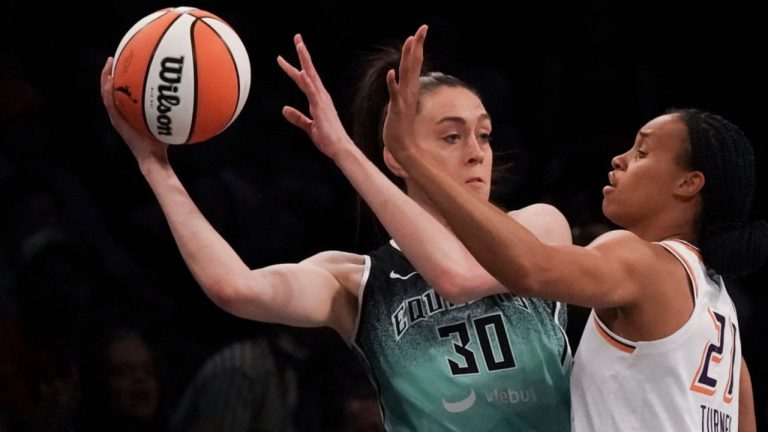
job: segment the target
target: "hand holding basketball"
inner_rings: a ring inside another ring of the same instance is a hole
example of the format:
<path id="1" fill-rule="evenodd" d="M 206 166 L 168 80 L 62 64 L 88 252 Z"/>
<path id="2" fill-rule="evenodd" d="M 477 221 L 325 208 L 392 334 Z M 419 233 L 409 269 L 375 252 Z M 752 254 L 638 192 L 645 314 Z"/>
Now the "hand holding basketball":
<path id="1" fill-rule="evenodd" d="M 113 67 L 113 60 L 110 56 L 107 60 L 101 72 L 101 94 L 103 102 L 113 126 L 128 145 L 140 165 L 148 159 L 153 159 L 167 162 L 167 144 L 145 135 L 141 133 L 129 123 L 116 107 L 114 99 L 113 86 L 113 79 L 111 75 L 111 71 Z"/>
<path id="2" fill-rule="evenodd" d="M 112 70 L 115 105 L 132 127 L 147 136 L 169 144 L 184 144 L 205 141 L 227 128 L 241 112 L 250 88 L 250 64 L 244 45 L 231 27 L 215 15 L 195 8 L 180 7 L 160 10 L 141 19 L 125 34 L 116 51 Z"/>

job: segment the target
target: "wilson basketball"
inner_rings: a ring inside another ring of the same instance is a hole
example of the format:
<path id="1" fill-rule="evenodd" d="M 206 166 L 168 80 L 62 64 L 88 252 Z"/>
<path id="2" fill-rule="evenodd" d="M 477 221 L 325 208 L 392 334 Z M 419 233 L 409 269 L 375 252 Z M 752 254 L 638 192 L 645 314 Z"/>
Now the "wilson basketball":
<path id="1" fill-rule="evenodd" d="M 184 144 L 204 141 L 223 131 L 236 119 L 243 107 L 249 91 L 251 75 L 249 59 L 244 45 L 234 30 L 217 16 L 199 9 L 187 7 L 177 7 L 156 11 L 137 22 L 123 37 L 115 53 L 113 68 L 115 101 L 118 109 L 134 128 L 167 144 Z"/>

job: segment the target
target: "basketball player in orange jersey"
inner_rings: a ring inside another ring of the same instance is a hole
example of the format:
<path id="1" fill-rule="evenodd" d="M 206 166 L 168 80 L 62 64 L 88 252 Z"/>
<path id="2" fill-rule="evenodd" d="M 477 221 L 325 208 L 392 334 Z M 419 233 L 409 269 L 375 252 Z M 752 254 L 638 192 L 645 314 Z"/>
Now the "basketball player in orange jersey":
<path id="1" fill-rule="evenodd" d="M 201 214 L 169 164 L 166 145 L 138 134 L 115 109 L 109 60 L 101 76 L 102 97 L 113 124 L 131 150 L 163 210 L 184 260 L 207 295 L 223 309 L 242 318 L 298 326 L 330 326 L 359 353 L 377 387 L 385 428 L 392 431 L 426 431 L 567 430 L 569 422 L 571 353 L 563 330 L 566 309 L 561 303 L 514 297 L 484 270 L 445 226 L 421 191 L 406 178 L 406 193 L 399 189 L 363 155 L 343 129 L 331 100 L 315 72 L 303 42 L 297 37 L 295 42 L 303 70 L 299 71 L 282 60 L 279 64 L 308 96 L 313 121 L 288 108 L 283 112 L 295 124 L 304 128 L 322 151 L 334 160 L 371 206 L 394 239 L 366 255 L 327 250 L 295 264 L 282 264 L 251 270 Z M 456 144 L 456 134 L 428 121 L 421 126 L 435 138 L 429 147 L 451 177 L 463 182 L 466 189 L 481 199 L 489 200 L 492 154 L 488 140 L 492 123 L 476 93 L 458 79 L 436 72 L 425 77 L 424 109 L 434 118 L 460 119 L 483 143 Z M 382 157 L 380 126 L 387 99 L 385 72 L 398 64 L 399 55 L 391 59 L 383 55 L 371 67 L 358 95 L 366 104 L 362 126 L 374 131 L 370 140 Z M 551 206 L 535 205 L 510 213 L 545 241 L 570 244 L 570 230 L 563 216 Z M 391 171 L 403 176 L 394 163 Z"/>
<path id="2" fill-rule="evenodd" d="M 755 185 L 754 152 L 741 130 L 720 116 L 692 109 L 674 111 L 655 118 L 641 127 L 630 150 L 613 158 L 603 201 L 603 211 L 608 218 L 625 229 L 605 233 L 586 247 L 545 244 L 486 200 L 479 200 L 453 179 L 445 175 L 416 132 L 421 116 L 418 81 L 421 66 L 425 27 L 405 43 L 398 80 L 393 70 L 386 76 L 391 97 L 384 132 L 386 146 L 410 179 L 421 188 L 468 249 L 491 274 L 518 295 L 540 297 L 593 308 L 576 356 L 572 378 L 572 426 L 575 431 L 638 431 L 661 430 L 714 431 L 755 430 L 755 422 L 749 374 L 742 358 L 737 315 L 720 275 L 740 275 L 759 269 L 768 254 L 768 224 L 747 222 Z"/>

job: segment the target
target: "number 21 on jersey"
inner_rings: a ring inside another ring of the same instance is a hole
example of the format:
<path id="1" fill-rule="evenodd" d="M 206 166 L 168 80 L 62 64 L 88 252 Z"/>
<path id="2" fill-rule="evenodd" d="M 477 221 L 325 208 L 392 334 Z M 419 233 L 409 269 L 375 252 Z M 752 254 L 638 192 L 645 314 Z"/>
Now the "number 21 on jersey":
<path id="1" fill-rule="evenodd" d="M 708 312 L 713 321 L 717 334 L 716 341 L 709 341 L 704 347 L 698 369 L 693 378 L 690 388 L 693 391 L 712 396 L 717 392 L 718 380 L 713 377 L 713 371 L 720 366 L 724 352 L 730 352 L 730 360 L 728 378 L 724 388 L 723 399 L 726 403 L 730 403 L 733 397 L 733 375 L 736 351 L 737 331 L 735 324 L 731 322 L 723 315 L 709 308 Z"/>

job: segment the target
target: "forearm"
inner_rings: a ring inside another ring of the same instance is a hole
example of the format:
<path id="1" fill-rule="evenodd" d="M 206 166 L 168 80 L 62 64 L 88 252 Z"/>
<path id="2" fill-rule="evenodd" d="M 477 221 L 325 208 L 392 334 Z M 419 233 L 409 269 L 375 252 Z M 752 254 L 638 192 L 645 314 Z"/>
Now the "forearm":
<path id="1" fill-rule="evenodd" d="M 532 277 L 538 275 L 537 266 L 546 261 L 546 246 L 524 227 L 492 204 L 473 195 L 439 169 L 429 156 L 420 153 L 419 148 L 408 152 L 402 152 L 395 156 L 400 164 L 426 193 L 455 234 L 469 251 L 488 272 L 504 285 L 522 294 L 529 294 L 527 289 L 536 284 Z"/>
<path id="2" fill-rule="evenodd" d="M 195 204 L 169 164 L 160 160 L 152 159 L 141 163 L 141 170 L 155 195 L 166 218 L 181 255 L 191 272 L 208 296 L 218 304 L 220 299 L 229 296 L 231 292 L 250 271 L 232 248 L 208 222 Z"/>
<path id="3" fill-rule="evenodd" d="M 384 174 L 367 159 L 357 147 L 350 145 L 348 149 L 335 157 L 335 161 L 353 186 L 368 204 L 408 258 L 420 272 L 425 279 L 442 295 L 449 298 L 468 297 L 472 299 L 495 292 L 503 292 L 507 290 L 485 271 L 453 233 L 391 182 Z"/>
<path id="4" fill-rule="evenodd" d="M 140 167 L 160 204 L 185 263 L 208 297 L 221 308 L 241 318 L 305 327 L 331 326 L 346 338 L 350 337 L 354 322 L 357 302 L 345 287 L 358 286 L 365 262 L 360 256 L 338 252 L 320 253 L 297 264 L 281 264 L 250 270 L 228 243 L 209 223 L 194 203 L 170 166 L 166 163 L 153 159 Z M 345 280 L 343 287 L 338 278 Z"/>

